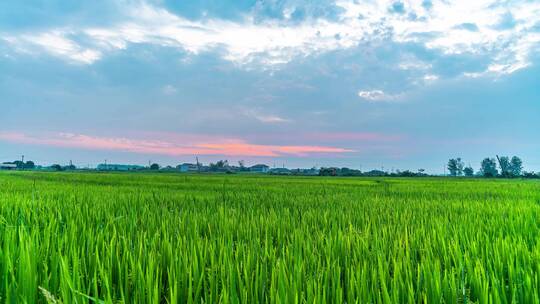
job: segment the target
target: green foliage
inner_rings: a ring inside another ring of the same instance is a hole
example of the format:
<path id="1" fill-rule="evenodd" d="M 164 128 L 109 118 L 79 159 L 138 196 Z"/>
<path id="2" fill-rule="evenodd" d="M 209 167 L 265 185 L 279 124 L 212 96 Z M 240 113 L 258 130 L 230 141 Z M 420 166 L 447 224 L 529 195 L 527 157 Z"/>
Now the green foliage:
<path id="1" fill-rule="evenodd" d="M 319 175 L 322 176 L 336 176 L 337 174 L 338 169 L 334 168 L 321 168 L 319 171 Z"/>
<path id="2" fill-rule="evenodd" d="M 51 169 L 55 170 L 56 171 L 62 171 L 63 169 L 63 167 L 61 165 L 57 164 L 53 164 L 52 166 L 51 164 Z"/>
<path id="3" fill-rule="evenodd" d="M 474 174 L 474 169 L 472 167 L 468 166 L 467 167 L 463 169 L 464 175 L 468 177 L 472 177 Z"/>
<path id="4" fill-rule="evenodd" d="M 480 171 L 483 176 L 486 177 L 495 177 L 498 175 L 497 164 L 494 158 L 485 158 L 481 163 L 481 167 Z"/>
<path id="5" fill-rule="evenodd" d="M 499 164 L 500 172 L 501 176 L 504 177 L 510 177 L 511 175 L 511 166 L 509 157 L 505 156 L 500 156 L 502 157 L 497 156 Z"/>
<path id="6" fill-rule="evenodd" d="M 216 172 L 219 171 L 226 171 L 229 166 L 229 164 L 227 160 L 220 160 L 215 163 L 210 163 L 209 165 L 210 171 Z"/>
<path id="7" fill-rule="evenodd" d="M 516 177 L 521 175 L 523 170 L 523 165 L 522 161 L 519 157 L 515 156 L 513 156 L 510 162 L 510 171 L 513 176 Z"/>
<path id="8" fill-rule="evenodd" d="M 502 177 L 520 177 L 523 169 L 523 165 L 522 161 L 519 157 L 515 156 L 514 155 L 511 159 L 507 156 L 503 156 L 499 157 L 497 156 L 499 162 L 499 166 L 501 173 L 500 173 Z"/>
<path id="9" fill-rule="evenodd" d="M 540 199 L 538 181 L 478 179 L 408 178 L 361 178 L 283 177 L 252 175 L 192 175 L 156 174 L 0 172 L 0 302 L 11 303 L 370 303 L 539 303 L 540 287 Z"/>
<path id="10" fill-rule="evenodd" d="M 27 161 L 24 166 L 25 169 L 34 169 L 35 167 L 35 163 L 32 161 Z"/>
<path id="11" fill-rule="evenodd" d="M 458 157 L 459 158 L 449 160 L 448 163 L 447 167 L 451 176 L 462 176 L 463 174 L 464 162 Z"/>

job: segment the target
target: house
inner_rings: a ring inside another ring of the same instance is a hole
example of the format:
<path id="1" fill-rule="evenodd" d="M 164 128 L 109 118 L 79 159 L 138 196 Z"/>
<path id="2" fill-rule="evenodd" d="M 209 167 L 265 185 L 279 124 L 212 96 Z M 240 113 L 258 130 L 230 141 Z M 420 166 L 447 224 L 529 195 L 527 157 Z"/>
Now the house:
<path id="1" fill-rule="evenodd" d="M 3 163 L 1 164 L 0 165 L 0 170 L 13 170 L 17 169 L 17 165 L 12 163 Z"/>
<path id="2" fill-rule="evenodd" d="M 269 170 L 269 166 L 262 164 L 256 164 L 258 165 L 251 166 L 249 169 L 250 172 L 259 173 L 267 173 Z"/>
<path id="3" fill-rule="evenodd" d="M 133 165 L 115 164 L 100 164 L 97 166 L 97 170 L 102 171 L 129 171 L 140 170 L 145 169 L 145 167 L 137 165 Z"/>
<path id="4" fill-rule="evenodd" d="M 200 165 L 199 168 L 199 172 L 210 172 L 210 167 L 205 165 Z"/>
<path id="5" fill-rule="evenodd" d="M 177 166 L 177 169 L 181 172 L 198 172 L 199 170 L 199 166 L 196 164 L 187 163 L 183 163 L 183 164 Z"/>

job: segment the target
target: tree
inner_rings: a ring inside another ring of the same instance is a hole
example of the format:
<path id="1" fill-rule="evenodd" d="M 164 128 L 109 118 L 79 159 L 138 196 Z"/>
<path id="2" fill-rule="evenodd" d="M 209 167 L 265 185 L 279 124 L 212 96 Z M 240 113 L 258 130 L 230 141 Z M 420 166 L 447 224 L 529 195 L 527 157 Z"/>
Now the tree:
<path id="1" fill-rule="evenodd" d="M 51 164 L 51 169 L 55 170 L 56 171 L 60 171 L 64 170 L 61 168 L 63 167 L 58 164 L 53 164 L 52 166 Z"/>
<path id="2" fill-rule="evenodd" d="M 155 163 L 151 164 L 150 169 L 151 170 L 159 170 L 160 166 L 158 165 L 160 164 Z"/>
<path id="3" fill-rule="evenodd" d="M 511 172 L 511 166 L 509 157 L 505 156 L 499 157 L 497 154 L 497 159 L 499 163 L 500 173 L 502 177 L 509 177 L 512 175 Z"/>
<path id="4" fill-rule="evenodd" d="M 27 161 L 24 166 L 27 169 L 34 169 L 35 167 L 35 163 L 32 161 Z"/>
<path id="5" fill-rule="evenodd" d="M 480 171 L 483 176 L 486 177 L 494 177 L 498 175 L 496 160 L 492 158 L 485 158 L 481 163 L 481 167 Z"/>
<path id="6" fill-rule="evenodd" d="M 450 173 L 451 176 L 459 176 L 463 175 L 463 170 L 464 164 L 461 159 L 461 158 L 458 157 L 457 159 L 450 159 L 448 162 L 448 169 Z"/>
<path id="7" fill-rule="evenodd" d="M 210 171 L 224 171 L 229 165 L 227 160 L 220 160 L 215 163 L 210 163 Z"/>
<path id="8" fill-rule="evenodd" d="M 335 168 L 321 168 L 319 172 L 319 175 L 322 176 L 336 176 L 337 174 L 337 169 Z"/>
<path id="9" fill-rule="evenodd" d="M 540 178 L 540 174 L 538 175 L 533 172 L 523 172 L 522 175 L 525 178 L 531 179 L 532 178 Z"/>
<path id="10" fill-rule="evenodd" d="M 463 171 L 464 171 L 464 175 L 468 177 L 472 177 L 474 175 L 474 171 L 472 167 L 471 166 L 467 166 Z"/>
<path id="11" fill-rule="evenodd" d="M 510 162 L 510 171 L 514 177 L 516 177 L 521 176 L 523 168 L 522 161 L 519 157 L 515 156 L 513 156 Z"/>

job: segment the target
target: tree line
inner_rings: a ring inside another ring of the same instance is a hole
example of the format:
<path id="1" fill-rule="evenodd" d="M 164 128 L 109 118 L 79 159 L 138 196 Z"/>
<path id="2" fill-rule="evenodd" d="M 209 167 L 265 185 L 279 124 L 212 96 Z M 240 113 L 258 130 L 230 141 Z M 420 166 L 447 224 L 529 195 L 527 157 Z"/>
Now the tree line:
<path id="1" fill-rule="evenodd" d="M 481 161 L 479 170 L 475 171 L 470 164 L 466 166 L 464 161 L 459 157 L 449 159 L 446 167 L 449 176 L 456 177 L 462 176 L 469 177 L 482 177 L 493 178 L 497 177 L 506 178 L 536 178 L 540 179 L 540 172 L 530 172 L 524 171 L 523 161 L 519 157 L 515 156 L 510 157 L 496 155 L 496 157 L 486 157 Z M 321 167 L 315 174 L 322 176 L 380 176 L 403 177 L 422 177 L 433 176 L 426 173 L 424 169 L 419 169 L 416 171 L 407 170 L 403 171 L 398 170 L 390 172 L 379 170 L 364 171 L 343 167 L 344 168 L 332 167 Z M 230 166 L 227 160 L 220 160 L 215 163 L 211 163 L 207 166 L 202 166 L 202 164 L 196 164 L 204 168 L 203 172 L 225 172 L 227 173 L 249 171 L 243 161 L 239 161 L 237 166 Z M 17 170 L 27 170 L 42 169 L 42 167 L 37 167 L 33 161 L 24 161 L 17 160 L 10 162 L 6 162 L 2 163 L 14 165 Z M 55 164 L 48 167 L 52 171 L 78 170 L 76 166 L 70 163 L 66 166 Z M 162 169 L 160 164 L 154 163 L 146 168 L 155 171 Z M 169 166 L 163 169 L 164 171 L 173 170 L 173 168 Z M 314 168 L 310 170 L 309 175 L 313 175 Z M 295 174 L 295 170 L 291 170 L 289 174 Z M 299 168 L 297 174 L 302 175 Z"/>
<path id="2" fill-rule="evenodd" d="M 535 178 L 540 178 L 540 175 L 536 174 L 533 172 L 527 172 L 523 171 L 523 161 L 517 156 L 510 157 L 506 156 L 498 156 L 497 154 L 496 158 L 490 158 L 488 157 L 483 159 L 480 164 L 480 168 L 476 173 L 470 165 L 466 166 L 461 158 L 453 158 L 448 160 L 447 168 L 450 176 L 459 176 L 474 177 L 472 176 L 491 177 L 516 178 L 516 177 Z"/>

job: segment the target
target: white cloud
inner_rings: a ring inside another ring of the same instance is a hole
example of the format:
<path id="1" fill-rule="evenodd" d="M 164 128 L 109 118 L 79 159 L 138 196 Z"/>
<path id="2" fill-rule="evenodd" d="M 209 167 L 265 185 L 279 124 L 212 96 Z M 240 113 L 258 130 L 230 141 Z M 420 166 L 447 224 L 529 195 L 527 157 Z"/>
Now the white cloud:
<path id="1" fill-rule="evenodd" d="M 429 10 L 424 7 L 421 0 L 404 1 L 406 13 L 398 14 L 388 11 L 394 0 L 368 1 L 339 0 L 336 4 L 344 9 L 337 21 L 318 19 L 308 19 L 301 23 L 282 22 L 278 21 L 256 22 L 249 16 L 238 22 L 207 18 L 200 21 L 191 21 L 171 13 L 164 9 L 145 3 L 129 8 L 127 14 L 129 18 L 109 27 L 93 28 L 76 28 L 69 30 L 55 29 L 41 33 L 0 35 L 18 50 L 30 50 L 32 46 L 40 48 L 51 54 L 76 62 L 89 64 L 101 59 L 108 51 L 126 49 L 131 44 L 142 43 L 181 48 L 193 54 L 219 48 L 224 59 L 243 65 L 254 63 L 263 68 L 286 63 L 297 57 L 303 57 L 339 49 L 346 49 L 370 42 L 391 40 L 395 42 L 418 43 L 429 49 L 436 49 L 445 54 L 473 54 L 485 56 L 491 61 L 490 67 L 486 69 L 485 74 L 509 74 L 530 65 L 529 54 L 540 42 L 532 29 L 540 20 L 540 1 L 514 1 L 510 4 L 502 5 L 496 0 L 454 0 L 435 2 Z M 405 61 L 398 68 L 429 70 L 431 66 L 420 61 Z M 515 26 L 498 30 L 498 23 L 509 14 L 515 17 Z M 479 29 L 473 32 L 463 28 L 463 23 Z M 81 36 L 80 42 L 72 41 L 71 36 Z M 290 15 L 292 11 L 286 10 L 284 16 Z"/>
<path id="2" fill-rule="evenodd" d="M 368 101 L 372 102 L 389 101 L 393 101 L 399 98 L 401 96 L 399 95 L 394 95 L 388 94 L 381 90 L 373 90 L 369 91 L 360 91 L 358 92 L 358 96 Z"/>
<path id="3" fill-rule="evenodd" d="M 403 59 L 403 61 L 398 65 L 399 69 L 404 70 L 428 70 L 432 68 L 432 65 L 428 63 L 423 62 L 417 59 Z"/>
<path id="4" fill-rule="evenodd" d="M 84 48 L 72 40 L 66 38 L 67 34 L 66 32 L 56 30 L 54 31 L 37 34 L 26 34 L 18 36 L 9 36 L 4 39 L 9 43 L 16 46 L 19 51 L 27 53 L 36 53 L 32 50 L 32 46 L 37 46 L 40 48 L 53 55 L 66 58 L 70 61 L 85 64 L 90 64 L 100 59 L 102 55 L 101 51 L 89 48 Z"/>
<path id="5" fill-rule="evenodd" d="M 270 114 L 262 113 L 258 110 L 250 109 L 247 109 L 243 110 L 244 115 L 248 117 L 253 118 L 263 123 L 275 124 L 282 123 L 286 123 L 291 121 L 291 120 L 275 115 Z"/>
<path id="6" fill-rule="evenodd" d="M 267 123 L 279 123 L 288 122 L 289 120 L 283 118 L 278 116 L 268 115 L 258 115 L 260 116 L 256 116 L 255 118 L 262 122 Z"/>
<path id="7" fill-rule="evenodd" d="M 438 75 L 428 74 L 426 75 L 424 75 L 423 80 L 427 82 L 431 82 L 435 81 L 439 79 L 439 76 Z"/>

